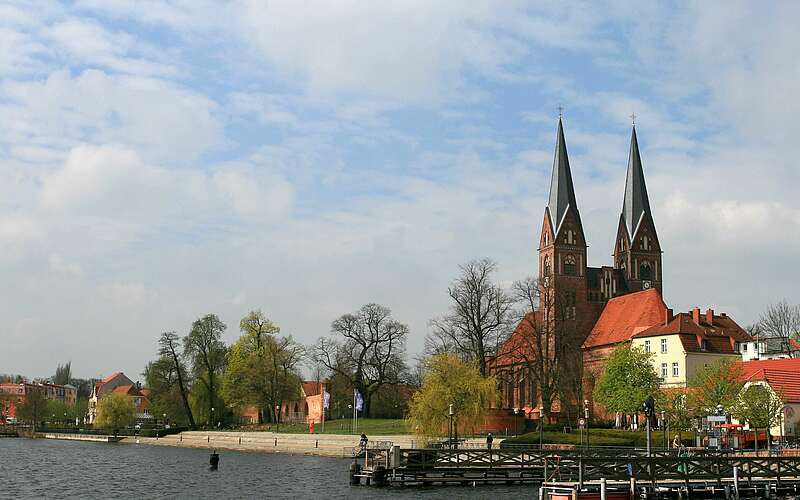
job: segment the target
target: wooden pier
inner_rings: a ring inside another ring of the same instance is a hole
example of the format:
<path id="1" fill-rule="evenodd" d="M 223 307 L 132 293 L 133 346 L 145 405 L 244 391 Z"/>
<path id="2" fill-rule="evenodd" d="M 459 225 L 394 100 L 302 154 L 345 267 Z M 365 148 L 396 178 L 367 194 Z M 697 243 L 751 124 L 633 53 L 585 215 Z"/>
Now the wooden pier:
<path id="1" fill-rule="evenodd" d="M 796 494 L 800 489 L 800 456 L 758 456 L 701 450 L 679 455 L 676 450 L 657 450 L 648 456 L 644 450 L 625 449 L 555 450 L 523 449 L 402 449 L 397 446 L 359 450 L 351 466 L 350 483 L 376 486 L 514 484 L 530 484 L 539 489 L 541 498 L 556 499 L 601 498 L 725 498 L 783 496 Z"/>

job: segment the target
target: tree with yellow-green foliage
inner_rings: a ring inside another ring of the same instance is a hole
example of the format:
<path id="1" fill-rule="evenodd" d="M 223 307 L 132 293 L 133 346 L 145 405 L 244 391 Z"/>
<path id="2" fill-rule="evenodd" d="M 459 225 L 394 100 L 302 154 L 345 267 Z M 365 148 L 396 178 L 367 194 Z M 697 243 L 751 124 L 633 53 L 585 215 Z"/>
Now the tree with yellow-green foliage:
<path id="1" fill-rule="evenodd" d="M 425 363 L 425 373 L 422 386 L 413 396 L 409 411 L 409 424 L 417 435 L 429 438 L 445 435 L 449 419 L 449 405 L 453 403 L 456 423 L 461 429 L 471 431 L 480 424 L 490 405 L 498 396 L 496 379 L 492 377 L 483 377 L 477 364 L 465 362 L 458 356 L 451 354 L 441 354 L 430 357 Z"/>
<path id="2" fill-rule="evenodd" d="M 101 398 L 98 403 L 96 426 L 110 430 L 116 435 L 121 428 L 134 424 L 136 417 L 136 411 L 133 399 L 124 394 L 118 393 L 112 393 L 107 396 Z"/>

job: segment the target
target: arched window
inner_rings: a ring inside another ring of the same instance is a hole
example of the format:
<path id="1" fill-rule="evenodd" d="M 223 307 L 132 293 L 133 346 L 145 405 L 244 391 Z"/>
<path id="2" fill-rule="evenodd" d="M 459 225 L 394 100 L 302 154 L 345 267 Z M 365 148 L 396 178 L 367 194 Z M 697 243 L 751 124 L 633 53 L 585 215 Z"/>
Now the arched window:
<path id="1" fill-rule="evenodd" d="M 651 268 L 649 262 L 644 261 L 640 266 L 639 273 L 639 279 L 644 280 L 652 280 L 652 273 Z"/>
<path id="2" fill-rule="evenodd" d="M 552 273 L 552 268 L 550 260 L 548 255 L 547 254 L 544 258 L 543 269 L 543 273 L 545 277 L 550 276 Z"/>
<path id="3" fill-rule="evenodd" d="M 577 270 L 576 266 L 576 262 L 574 256 L 570 255 L 566 255 L 564 262 L 564 274 L 569 275 L 576 275 Z"/>
<path id="4" fill-rule="evenodd" d="M 649 250 L 650 248 L 648 237 L 645 235 L 642 240 L 642 246 L 644 250 Z"/>

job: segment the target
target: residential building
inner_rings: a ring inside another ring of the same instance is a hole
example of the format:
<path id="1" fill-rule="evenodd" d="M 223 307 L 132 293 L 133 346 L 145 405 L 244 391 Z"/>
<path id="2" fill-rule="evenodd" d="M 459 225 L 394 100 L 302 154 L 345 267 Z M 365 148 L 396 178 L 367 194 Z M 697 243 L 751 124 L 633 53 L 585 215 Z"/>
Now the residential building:
<path id="1" fill-rule="evenodd" d="M 761 336 L 741 345 L 741 354 L 744 361 L 756 360 L 783 359 L 790 358 L 800 358 L 800 343 L 791 338 L 781 337 L 765 337 Z"/>
<path id="2" fill-rule="evenodd" d="M 24 382 L 18 384 L 8 383 L 0 384 L 0 392 L 9 396 L 0 402 L 0 416 L 16 418 L 16 407 L 24 403 L 29 395 L 34 391 L 38 391 L 42 393 L 46 400 L 60 401 L 72 407 L 77 401 L 77 388 L 70 385 L 60 385 L 47 382 Z"/>
<path id="3" fill-rule="evenodd" d="M 764 385 L 781 398 L 784 404 L 783 409 L 778 417 L 778 421 L 770 430 L 770 434 L 774 437 L 797 437 L 800 433 L 800 376 L 800 358 L 785 358 L 781 359 L 742 361 L 742 376 L 745 383 L 745 389 L 751 385 L 756 384 Z"/>
<path id="4" fill-rule="evenodd" d="M 667 309 L 665 319 L 662 323 L 637 333 L 631 337 L 631 345 L 652 353 L 652 361 L 657 372 L 662 379 L 662 387 L 686 387 L 698 369 L 722 359 L 741 360 L 740 346 L 750 340 L 750 335 L 726 314 L 715 315 L 713 310 L 709 309 L 702 315 L 698 307 L 687 313 L 679 313 L 673 316 L 671 309 Z"/>
<path id="5" fill-rule="evenodd" d="M 313 422 L 318 423 L 322 422 L 323 406 L 323 396 L 326 386 L 324 382 L 310 381 L 305 381 L 301 383 L 299 399 L 281 403 L 279 410 L 281 422 L 292 423 L 309 423 Z M 251 406 L 246 406 L 238 412 L 238 419 L 243 423 L 256 424 L 259 420 L 259 413 L 258 408 Z"/>
<path id="6" fill-rule="evenodd" d="M 117 372 L 96 383 L 89 398 L 87 419 L 87 423 L 94 424 L 97 418 L 97 409 L 99 400 L 112 393 L 116 393 L 123 394 L 133 399 L 134 404 L 136 408 L 136 417 L 140 420 L 146 420 L 154 418 L 150 413 L 150 406 L 148 395 L 150 394 L 149 389 L 142 388 L 140 384 L 135 383 L 121 372 Z"/>

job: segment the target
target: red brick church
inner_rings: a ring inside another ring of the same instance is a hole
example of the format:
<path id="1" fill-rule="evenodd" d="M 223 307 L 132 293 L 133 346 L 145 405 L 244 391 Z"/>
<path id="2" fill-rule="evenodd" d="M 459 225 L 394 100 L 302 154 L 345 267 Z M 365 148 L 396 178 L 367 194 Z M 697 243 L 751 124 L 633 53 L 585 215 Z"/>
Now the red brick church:
<path id="1" fill-rule="evenodd" d="M 639 334 L 672 330 L 663 327 L 673 323 L 675 316 L 662 299 L 663 281 L 662 251 L 649 201 L 635 127 L 632 131 L 623 200 L 613 251 L 613 264 L 600 267 L 589 267 L 587 259 L 587 243 L 573 184 L 562 121 L 559 117 L 549 197 L 544 213 L 538 251 L 539 309 L 520 322 L 511 336 L 499 350 L 491 365 L 500 382 L 500 408 L 521 411 L 529 418 L 538 418 L 542 400 L 530 361 L 531 335 L 542 335 L 536 325 L 544 325 L 542 330 L 555 329 L 550 350 L 564 350 L 561 361 L 580 373 L 577 387 L 569 398 L 579 402 L 572 407 L 581 407 L 583 398 L 589 399 L 595 383 L 611 350 L 622 342 L 632 341 Z M 687 331 L 691 330 L 703 348 L 727 350 L 706 353 L 712 355 L 733 355 L 740 342 L 748 341 L 749 336 L 724 313 L 716 317 L 711 309 L 701 316 L 698 311 L 688 314 L 689 322 L 696 321 L 697 325 L 682 327 Z M 564 414 L 557 398 L 546 412 L 553 419 L 573 417 Z M 702 337 L 725 338 L 725 342 L 705 342 Z M 688 335 L 678 329 L 674 335 Z"/>

